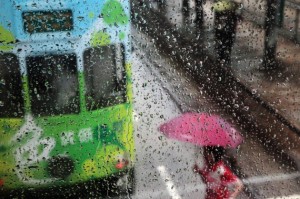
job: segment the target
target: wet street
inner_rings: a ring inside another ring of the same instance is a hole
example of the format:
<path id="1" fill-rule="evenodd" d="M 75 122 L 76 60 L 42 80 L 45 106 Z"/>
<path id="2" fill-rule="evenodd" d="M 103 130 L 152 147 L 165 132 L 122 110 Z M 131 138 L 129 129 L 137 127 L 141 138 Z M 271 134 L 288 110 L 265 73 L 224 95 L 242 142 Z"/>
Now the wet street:
<path id="1" fill-rule="evenodd" d="M 180 114 L 180 110 L 167 92 L 163 89 L 159 78 L 151 74 L 149 68 L 145 65 L 134 54 L 134 68 L 133 66 L 134 80 L 135 110 L 134 119 L 136 138 L 136 148 L 137 154 L 136 161 L 136 198 L 170 198 L 197 198 L 197 195 L 204 195 L 204 187 L 200 180 L 200 178 L 193 174 L 192 169 L 194 157 L 194 146 L 189 144 L 181 143 L 165 138 L 158 130 L 158 126 L 167 120 Z"/>

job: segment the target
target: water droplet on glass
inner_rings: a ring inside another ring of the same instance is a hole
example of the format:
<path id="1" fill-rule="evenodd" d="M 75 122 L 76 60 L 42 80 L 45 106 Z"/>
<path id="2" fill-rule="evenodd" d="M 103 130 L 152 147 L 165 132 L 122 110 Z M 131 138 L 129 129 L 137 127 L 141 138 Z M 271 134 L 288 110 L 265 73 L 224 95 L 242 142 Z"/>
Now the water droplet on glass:
<path id="1" fill-rule="evenodd" d="M 244 105 L 243 110 L 248 111 L 249 110 L 249 106 L 245 106 Z"/>
<path id="2" fill-rule="evenodd" d="M 5 85 L 5 80 L 3 79 L 0 80 L 0 85 L 6 86 Z"/>
<path id="3" fill-rule="evenodd" d="M 80 21 L 83 21 L 84 19 L 84 17 L 80 16 L 76 18 Z"/>
<path id="4" fill-rule="evenodd" d="M 244 6 L 241 2 L 239 5 L 239 9 L 243 9 L 244 7 Z"/>

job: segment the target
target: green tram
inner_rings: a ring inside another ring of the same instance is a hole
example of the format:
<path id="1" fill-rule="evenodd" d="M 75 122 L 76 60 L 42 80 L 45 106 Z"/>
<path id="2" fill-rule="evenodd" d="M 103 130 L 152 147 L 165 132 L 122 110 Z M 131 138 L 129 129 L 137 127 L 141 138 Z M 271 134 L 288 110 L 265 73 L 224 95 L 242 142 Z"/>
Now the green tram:
<path id="1" fill-rule="evenodd" d="M 0 130 L 0 196 L 10 197 L 15 193 L 22 197 L 27 196 L 32 198 L 37 195 L 66 194 L 66 196 L 80 196 L 83 192 L 87 193 L 86 187 L 91 186 L 90 191 L 122 190 L 132 191 L 134 160 L 134 146 L 132 116 L 132 98 L 130 38 L 130 13 L 128 0 L 54 0 L 50 1 L 20 0 L 0 0 Z"/>

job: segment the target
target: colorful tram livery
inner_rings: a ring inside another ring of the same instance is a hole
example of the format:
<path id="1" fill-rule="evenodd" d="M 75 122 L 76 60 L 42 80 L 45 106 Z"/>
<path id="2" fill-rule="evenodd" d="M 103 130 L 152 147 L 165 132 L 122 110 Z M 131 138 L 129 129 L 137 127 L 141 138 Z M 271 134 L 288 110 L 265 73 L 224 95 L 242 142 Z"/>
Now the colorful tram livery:
<path id="1" fill-rule="evenodd" d="M 126 184 L 125 176 L 133 170 L 134 150 L 132 115 L 132 90 L 130 68 L 130 27 L 129 4 L 128 0 L 54 0 L 50 1 L 0 0 L 0 110 L 0 191 L 6 193 L 13 190 L 45 189 L 49 187 L 65 187 L 118 175 L 115 185 L 122 185 Z"/>

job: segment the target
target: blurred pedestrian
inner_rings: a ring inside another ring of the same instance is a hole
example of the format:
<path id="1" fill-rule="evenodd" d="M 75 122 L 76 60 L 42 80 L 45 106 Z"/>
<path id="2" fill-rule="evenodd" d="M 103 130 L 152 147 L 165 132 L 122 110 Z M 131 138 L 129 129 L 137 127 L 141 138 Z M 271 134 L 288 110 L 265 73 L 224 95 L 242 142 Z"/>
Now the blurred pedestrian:
<path id="1" fill-rule="evenodd" d="M 204 4 L 206 0 L 195 0 L 195 23 L 197 30 L 198 31 L 202 30 L 204 22 L 203 4 Z M 183 21 L 186 25 L 190 25 L 189 22 L 190 13 L 189 0 L 183 0 L 182 3 Z"/>
<path id="2" fill-rule="evenodd" d="M 203 5 L 205 2 L 205 0 L 195 0 L 195 10 L 196 14 L 195 18 L 195 22 L 198 32 L 200 32 L 203 28 L 204 20 L 204 16 Z"/>
<path id="3" fill-rule="evenodd" d="M 232 199 L 236 198 L 243 188 L 243 184 L 241 180 L 237 177 L 223 161 L 223 157 L 225 153 L 225 149 L 222 147 L 213 147 L 207 146 L 209 147 L 204 147 L 204 152 L 205 164 L 204 168 L 200 169 L 198 165 L 194 165 L 194 171 L 200 174 L 203 180 L 206 184 L 206 199 Z"/>
<path id="4" fill-rule="evenodd" d="M 213 8 L 215 15 L 214 27 L 215 33 L 215 39 L 216 43 L 215 46 L 217 57 L 218 62 L 226 66 L 230 66 L 231 62 L 231 53 L 235 38 L 236 34 L 236 29 L 238 18 L 241 16 L 237 13 L 239 6 L 239 4 L 233 1 L 229 0 L 218 0 L 213 4 Z"/>

